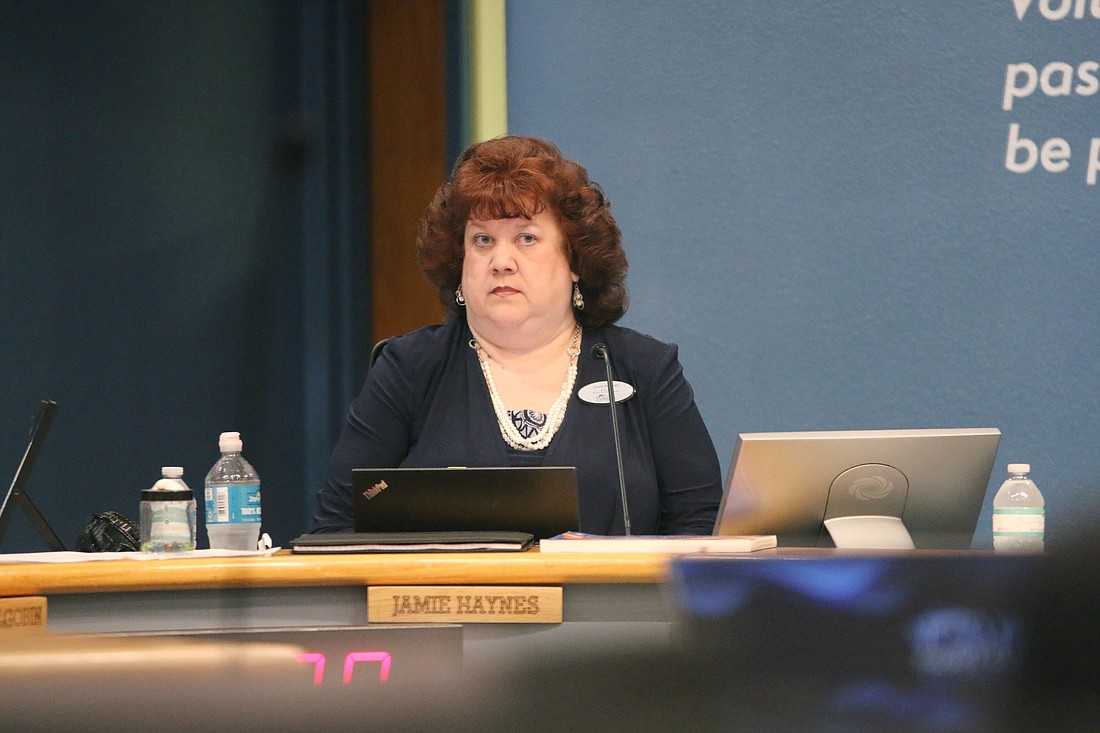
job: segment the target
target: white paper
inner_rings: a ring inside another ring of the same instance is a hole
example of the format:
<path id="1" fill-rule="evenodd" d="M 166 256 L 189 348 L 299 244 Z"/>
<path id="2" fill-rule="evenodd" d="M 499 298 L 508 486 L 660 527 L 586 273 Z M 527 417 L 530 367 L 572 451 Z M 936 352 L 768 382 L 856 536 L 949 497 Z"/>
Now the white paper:
<path id="1" fill-rule="evenodd" d="M 206 558 L 229 557 L 268 557 L 282 548 L 275 547 L 262 550 L 247 551 L 243 550 L 224 550 L 202 549 L 189 552 L 171 553 L 150 553 L 130 551 L 122 552 L 94 552 L 90 553 L 73 551 L 0 554 L 0 563 L 64 563 L 115 560 L 155 561 L 160 560 Z"/>

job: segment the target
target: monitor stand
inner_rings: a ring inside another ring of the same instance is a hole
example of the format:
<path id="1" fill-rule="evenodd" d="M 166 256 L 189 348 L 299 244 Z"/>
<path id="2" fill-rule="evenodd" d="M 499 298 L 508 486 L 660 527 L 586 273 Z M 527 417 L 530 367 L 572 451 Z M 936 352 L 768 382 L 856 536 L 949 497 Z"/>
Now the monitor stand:
<path id="1" fill-rule="evenodd" d="M 848 468 L 835 478 L 829 488 L 824 523 L 837 548 L 892 549 L 914 549 L 915 545 L 901 519 L 907 500 L 909 481 L 905 474 L 894 467 L 883 463 L 865 463 Z"/>
<path id="2" fill-rule="evenodd" d="M 915 549 L 915 544 L 901 519 L 894 516 L 872 515 L 853 515 L 831 518 L 823 521 L 837 548 L 888 549 Z"/>

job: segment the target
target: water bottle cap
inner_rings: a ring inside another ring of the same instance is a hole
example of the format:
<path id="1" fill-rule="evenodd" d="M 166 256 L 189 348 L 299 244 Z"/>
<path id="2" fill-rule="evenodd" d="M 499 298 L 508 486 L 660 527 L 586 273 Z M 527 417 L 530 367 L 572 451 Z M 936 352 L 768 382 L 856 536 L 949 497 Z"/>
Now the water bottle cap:
<path id="1" fill-rule="evenodd" d="M 165 478 L 182 478 L 184 471 L 182 467 L 169 466 L 171 467 L 161 467 L 162 476 Z"/>
<path id="2" fill-rule="evenodd" d="M 243 447 L 239 432 L 222 432 L 219 438 L 219 448 L 221 452 L 241 452 Z"/>
<path id="3" fill-rule="evenodd" d="M 1025 474 L 1030 472 L 1030 465 L 1025 463 L 1013 463 L 1008 465 L 1008 470 L 1009 474 L 1019 474 L 1021 473 Z"/>
<path id="4" fill-rule="evenodd" d="M 158 479 L 151 488 L 143 491 L 143 495 L 148 493 L 157 494 L 165 494 L 188 493 L 191 491 L 181 479 L 175 478 L 166 478 Z"/>

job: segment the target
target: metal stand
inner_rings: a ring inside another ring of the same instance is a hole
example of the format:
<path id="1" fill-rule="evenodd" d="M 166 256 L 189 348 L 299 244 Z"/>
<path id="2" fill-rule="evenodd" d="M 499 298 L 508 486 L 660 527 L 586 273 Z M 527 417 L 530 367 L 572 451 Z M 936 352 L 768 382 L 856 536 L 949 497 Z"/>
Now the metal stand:
<path id="1" fill-rule="evenodd" d="M 29 443 L 12 483 L 0 506 L 0 543 L 17 506 L 21 506 L 30 519 L 36 530 L 52 551 L 63 551 L 67 548 L 23 489 L 41 445 L 47 433 L 57 406 L 54 401 L 41 401 L 31 432 Z"/>

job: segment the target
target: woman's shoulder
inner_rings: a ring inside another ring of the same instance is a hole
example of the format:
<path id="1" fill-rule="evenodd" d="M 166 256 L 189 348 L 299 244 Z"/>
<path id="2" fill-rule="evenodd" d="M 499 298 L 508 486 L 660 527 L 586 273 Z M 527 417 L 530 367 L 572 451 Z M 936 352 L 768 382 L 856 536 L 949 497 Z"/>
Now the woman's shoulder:
<path id="1" fill-rule="evenodd" d="M 611 355 L 613 367 L 621 377 L 632 379 L 640 383 L 663 382 L 682 371 L 679 361 L 677 345 L 626 327 L 612 325 L 593 335 L 605 342 Z"/>
<path id="2" fill-rule="evenodd" d="M 457 342 L 461 341 L 465 332 L 465 326 L 463 322 L 457 320 L 446 323 L 425 326 L 404 334 L 393 336 L 388 338 L 378 355 L 385 354 L 392 358 L 419 360 L 437 358 L 443 360 Z"/>
<path id="3" fill-rule="evenodd" d="M 677 345 L 623 326 L 610 325 L 603 328 L 604 335 L 613 354 L 613 358 L 619 357 L 646 362 L 663 359 L 676 358 L 678 350 Z"/>
<path id="4" fill-rule="evenodd" d="M 639 395 L 645 395 L 642 401 L 648 404 L 654 401 L 663 405 L 693 400 L 692 393 L 679 358 L 679 350 L 676 344 L 625 327 L 611 326 L 601 336 L 606 342 L 611 355 L 616 378 L 633 384 Z"/>
<path id="5" fill-rule="evenodd" d="M 455 364 L 462 352 L 461 344 L 469 339 L 463 321 L 426 326 L 405 334 L 390 337 L 381 348 L 376 345 L 367 376 L 368 383 L 386 385 L 389 390 L 409 389 L 422 394 Z"/>

